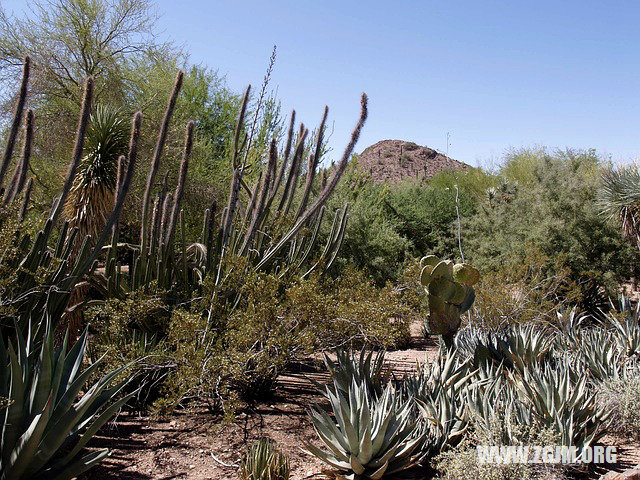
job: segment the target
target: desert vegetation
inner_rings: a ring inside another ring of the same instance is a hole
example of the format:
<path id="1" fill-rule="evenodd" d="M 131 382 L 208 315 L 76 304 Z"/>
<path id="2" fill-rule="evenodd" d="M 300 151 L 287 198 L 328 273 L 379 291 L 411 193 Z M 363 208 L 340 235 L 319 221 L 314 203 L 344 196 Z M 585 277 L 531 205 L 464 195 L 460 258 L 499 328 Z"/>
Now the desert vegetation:
<path id="1" fill-rule="evenodd" d="M 477 445 L 561 445 L 583 447 L 639 440 L 640 332 L 636 279 L 640 268 L 640 175 L 635 165 L 614 165 L 593 150 L 552 151 L 540 147 L 510 151 L 496 168 L 445 168 L 432 175 L 401 175 L 392 183 L 379 181 L 360 165 L 357 144 L 368 115 L 368 95 L 362 94 L 347 145 L 331 159 L 327 139 L 331 111 L 325 106 L 316 128 L 302 124 L 295 111 L 285 115 L 270 83 L 276 60 L 275 47 L 261 86 L 234 93 L 215 71 L 191 63 L 177 46 L 157 42 L 150 6 L 145 0 L 62 1 L 39 3 L 27 20 L 0 15 L 0 67 L 7 90 L 2 103 L 4 146 L 0 168 L 0 478 L 69 479 L 94 474 L 107 479 L 99 464 L 108 457 L 121 418 L 141 417 L 150 423 L 189 416 L 206 419 L 219 432 L 242 421 L 282 394 L 282 378 L 298 374 L 313 393 L 301 399 L 305 425 L 314 430 L 313 439 L 292 432 L 296 449 L 285 448 L 267 434 L 253 442 L 244 433 L 242 448 L 222 460 L 212 450 L 211 458 L 231 479 L 284 480 L 319 475 L 342 479 L 431 478 L 453 479 L 586 478 L 594 474 L 589 465 L 488 465 L 477 463 Z M 417 346 L 419 363 L 400 373 L 387 358 Z"/>

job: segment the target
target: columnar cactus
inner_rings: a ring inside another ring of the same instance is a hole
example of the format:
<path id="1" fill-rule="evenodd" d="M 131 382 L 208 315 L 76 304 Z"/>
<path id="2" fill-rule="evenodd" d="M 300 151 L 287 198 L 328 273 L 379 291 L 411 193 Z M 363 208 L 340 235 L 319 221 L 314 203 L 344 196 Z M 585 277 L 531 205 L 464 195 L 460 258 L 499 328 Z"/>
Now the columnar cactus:
<path id="1" fill-rule="evenodd" d="M 445 345 L 449 348 L 453 343 L 453 339 L 461 324 L 461 315 L 470 309 L 475 299 L 475 292 L 473 285 L 477 283 L 480 278 L 478 270 L 465 263 L 455 264 L 450 260 L 441 260 L 434 255 L 427 255 L 421 259 L 421 268 L 420 281 L 428 296 L 429 313 L 427 320 L 429 333 L 442 335 Z"/>

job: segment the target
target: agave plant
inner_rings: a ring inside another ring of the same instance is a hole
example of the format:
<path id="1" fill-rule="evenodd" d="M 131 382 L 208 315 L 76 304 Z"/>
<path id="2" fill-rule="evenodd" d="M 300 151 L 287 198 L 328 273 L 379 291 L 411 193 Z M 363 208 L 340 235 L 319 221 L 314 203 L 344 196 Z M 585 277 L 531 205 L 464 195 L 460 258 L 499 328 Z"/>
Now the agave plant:
<path id="1" fill-rule="evenodd" d="M 625 355 L 624 350 L 620 348 L 613 331 L 600 327 L 582 328 L 568 346 L 577 366 L 581 366 L 589 376 L 591 381 L 602 382 L 609 380 L 616 380 L 627 377 L 633 362 Z"/>
<path id="2" fill-rule="evenodd" d="M 459 334 L 455 342 L 459 353 L 464 358 L 473 358 L 474 365 L 479 366 L 491 362 L 502 365 L 510 369 L 516 368 L 523 369 L 529 365 L 543 363 L 551 358 L 551 351 L 554 345 L 555 334 L 543 325 L 530 323 L 532 324 L 516 324 L 494 330 L 486 330 L 470 327 L 463 329 Z"/>
<path id="3" fill-rule="evenodd" d="M 261 439 L 249 448 L 245 458 L 240 467 L 239 476 L 241 480 L 288 480 L 290 475 L 289 459 L 283 453 L 279 451 L 274 443 L 268 439 Z"/>
<path id="4" fill-rule="evenodd" d="M 494 363 L 489 363 L 479 367 L 477 377 L 464 392 L 466 404 L 470 412 L 470 420 L 476 429 L 478 429 L 495 444 L 506 445 L 518 445 L 521 441 L 516 427 L 533 425 L 533 419 L 529 405 L 522 401 L 508 376 L 508 371 L 501 366 Z M 499 437 L 495 438 L 497 430 Z"/>
<path id="5" fill-rule="evenodd" d="M 520 369 L 524 369 L 528 365 L 539 364 L 550 358 L 550 352 L 553 347 L 555 334 L 543 325 L 531 323 L 519 324 L 512 325 L 505 330 L 505 339 L 512 359 L 515 366 Z"/>
<path id="6" fill-rule="evenodd" d="M 419 448 L 425 438 L 420 428 L 416 428 L 416 420 L 413 414 L 413 399 L 401 401 L 392 385 L 388 384 L 380 397 L 376 399 L 368 391 L 365 383 L 358 384 L 354 379 L 349 389 L 348 396 L 344 394 L 335 381 L 333 389 L 327 387 L 326 395 L 329 400 L 334 418 L 319 408 L 311 408 L 311 419 L 318 435 L 328 450 L 322 450 L 311 444 L 306 445 L 307 451 L 320 459 L 329 466 L 329 473 L 339 479 L 367 479 L 376 480 L 408 469 L 418 465 L 422 455 Z"/>
<path id="7" fill-rule="evenodd" d="M 355 382 L 359 385 L 365 384 L 368 392 L 377 397 L 382 393 L 384 385 L 384 376 L 383 372 L 384 360 L 384 351 L 378 352 L 374 357 L 374 350 L 368 352 L 363 348 L 358 355 L 353 350 L 347 351 L 340 349 L 336 349 L 336 361 L 333 361 L 326 353 L 324 357 L 325 364 L 332 378 L 334 383 L 344 395 L 348 396 L 352 383 Z M 317 387 L 321 385 L 316 382 Z"/>
<path id="8" fill-rule="evenodd" d="M 577 369 L 569 357 L 565 356 L 557 360 L 555 366 L 534 366 L 527 368 L 521 373 L 513 375 L 514 381 L 522 396 L 528 402 L 537 423 L 543 427 L 555 430 L 561 436 L 561 444 L 583 447 L 591 445 L 599 440 L 603 435 L 609 415 L 598 403 L 595 393 L 589 388 L 587 377 L 583 372 Z"/>
<path id="9" fill-rule="evenodd" d="M 419 412 L 425 421 L 426 429 L 425 442 L 421 448 L 425 457 L 430 457 L 448 447 L 457 445 L 466 431 L 468 423 L 462 393 L 466 388 L 476 371 L 470 371 L 466 362 L 460 362 L 451 350 L 445 357 L 439 357 L 433 362 L 419 369 L 418 373 L 404 378 L 401 383 L 403 393 L 406 398 L 415 399 Z"/>
<path id="10" fill-rule="evenodd" d="M 0 396 L 9 398 L 10 404 L 0 415 L 2 422 L 2 436 L 0 444 L 0 477 L 7 480 L 32 479 L 71 479 L 86 471 L 107 456 L 108 449 L 86 451 L 85 447 L 101 426 L 111 418 L 134 393 L 116 399 L 128 380 L 117 381 L 126 367 L 108 373 L 91 386 L 87 385 L 89 378 L 95 374 L 100 362 L 96 362 L 83 370 L 82 366 L 87 343 L 87 330 L 73 346 L 68 347 L 68 333 L 59 347 L 55 349 L 52 323 L 47 317 L 39 321 L 46 329 L 42 341 L 38 342 L 30 329 L 26 339 L 18 328 L 15 342 L 4 343 L 0 336 Z"/>
<path id="11" fill-rule="evenodd" d="M 621 351 L 628 356 L 636 356 L 640 355 L 640 336 L 639 311 L 637 308 L 623 319 L 621 319 L 611 313 L 609 316 L 609 320 L 614 330 L 614 338 Z"/>

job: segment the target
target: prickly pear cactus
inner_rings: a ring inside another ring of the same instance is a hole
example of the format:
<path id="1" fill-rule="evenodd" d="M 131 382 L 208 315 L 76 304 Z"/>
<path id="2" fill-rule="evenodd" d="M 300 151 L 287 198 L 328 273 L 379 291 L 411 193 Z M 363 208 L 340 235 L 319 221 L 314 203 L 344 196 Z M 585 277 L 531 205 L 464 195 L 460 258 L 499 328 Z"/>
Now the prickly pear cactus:
<path id="1" fill-rule="evenodd" d="M 433 254 L 421 258 L 421 268 L 420 280 L 428 296 L 429 313 L 427 320 L 429 333 L 442 335 L 445 343 L 448 347 L 452 345 L 454 336 L 461 324 L 461 315 L 470 309 L 475 299 L 475 291 L 473 287 L 480 279 L 480 275 L 477 269 L 465 263 L 455 264 L 450 260 L 441 260 Z"/>

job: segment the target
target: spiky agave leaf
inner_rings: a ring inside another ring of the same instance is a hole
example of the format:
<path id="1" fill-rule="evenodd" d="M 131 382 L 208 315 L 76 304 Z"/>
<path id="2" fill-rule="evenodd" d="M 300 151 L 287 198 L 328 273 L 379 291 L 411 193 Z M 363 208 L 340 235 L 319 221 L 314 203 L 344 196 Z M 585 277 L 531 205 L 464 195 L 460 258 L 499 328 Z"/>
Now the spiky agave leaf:
<path id="1" fill-rule="evenodd" d="M 334 382 L 343 393 L 347 395 L 351 386 L 354 381 L 359 384 L 366 384 L 369 393 L 379 397 L 383 390 L 384 376 L 383 369 L 385 352 L 381 351 L 375 354 L 373 350 L 367 352 L 363 346 L 359 354 L 352 350 L 348 350 L 337 349 L 335 362 L 325 353 L 324 360 L 325 364 Z M 319 382 L 315 382 L 322 392 L 325 386 L 320 386 Z"/>
<path id="2" fill-rule="evenodd" d="M 604 435 L 610 413 L 605 411 L 605 407 L 598 404 L 595 393 L 589 387 L 586 374 L 567 356 L 556 359 L 556 365 L 530 365 L 521 372 L 513 373 L 513 379 L 522 399 L 529 403 L 534 418 L 540 426 L 554 430 L 559 434 L 563 445 L 588 446 L 594 444 Z"/>
<path id="3" fill-rule="evenodd" d="M 425 439 L 422 449 L 424 456 L 430 457 L 447 447 L 452 447 L 459 443 L 467 429 L 468 419 L 464 411 L 465 407 L 462 394 L 472 378 L 476 375 L 477 370 L 469 370 L 469 362 L 461 362 L 451 350 L 446 356 L 438 358 L 434 361 L 418 369 L 418 373 L 402 378 L 402 390 L 405 397 L 415 399 L 418 407 L 419 414 L 425 421 Z"/>
<path id="4" fill-rule="evenodd" d="M 87 343 L 87 330 L 74 345 L 68 348 L 68 333 L 60 347 L 55 348 L 52 323 L 49 317 L 40 319 L 35 319 L 26 338 L 17 329 L 15 341 L 6 344 L 0 340 L 0 396 L 7 396 L 11 403 L 0 415 L 1 430 L 0 449 L 0 479 L 70 479 L 81 474 L 107 455 L 108 451 L 104 449 L 87 454 L 84 448 L 100 427 L 105 424 L 133 394 L 116 399 L 128 380 L 116 381 L 126 366 L 116 370 L 99 379 L 92 385 L 87 385 L 88 380 L 95 373 L 99 361 L 83 370 L 82 366 Z M 43 338 L 39 341 L 32 333 L 39 323 L 46 331 Z"/>
<path id="5" fill-rule="evenodd" d="M 307 451 L 316 456 L 329 466 L 331 474 L 338 478 L 377 480 L 389 475 L 406 470 L 417 465 L 422 455 L 419 450 L 424 438 L 423 430 L 416 427 L 416 422 L 413 412 L 413 399 L 401 400 L 391 384 L 388 384 L 381 396 L 377 398 L 371 396 L 365 383 L 358 383 L 354 379 L 346 395 L 335 382 L 333 388 L 327 388 L 326 394 L 331 406 L 333 417 L 320 408 L 312 408 L 311 413 L 312 422 L 318 435 L 329 451 L 323 450 L 310 444 L 306 445 Z"/>
<path id="6" fill-rule="evenodd" d="M 126 154 L 129 128 L 128 124 L 117 110 L 100 104 L 91 116 L 91 122 L 88 130 L 84 149 L 85 155 L 81 160 L 76 173 L 72 187 L 65 205 L 65 216 L 69 220 L 71 228 L 77 227 L 80 233 L 79 238 L 90 235 L 95 239 L 99 231 L 104 225 L 113 205 L 116 182 L 118 158 L 122 155 Z"/>

